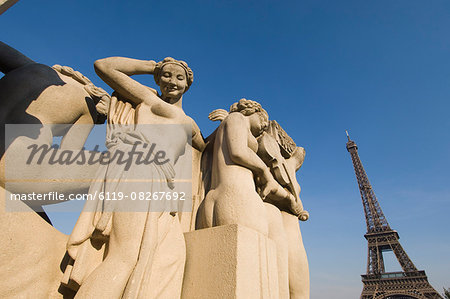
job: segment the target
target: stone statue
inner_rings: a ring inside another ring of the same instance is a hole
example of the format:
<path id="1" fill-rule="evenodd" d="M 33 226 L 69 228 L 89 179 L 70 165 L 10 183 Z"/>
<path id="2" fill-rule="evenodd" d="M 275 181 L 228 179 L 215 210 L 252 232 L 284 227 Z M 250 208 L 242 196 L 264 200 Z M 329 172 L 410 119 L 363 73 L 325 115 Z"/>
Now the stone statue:
<path id="1" fill-rule="evenodd" d="M 217 110 L 210 114 L 210 120 L 223 120 L 215 133 L 212 155 L 209 190 L 199 209 L 196 228 L 205 228 L 230 224 L 239 224 L 253 229 L 272 239 L 276 243 L 277 253 L 279 298 L 309 298 L 309 281 L 308 266 L 299 228 L 297 217 L 301 215 L 304 221 L 308 218 L 307 212 L 303 210 L 298 194 L 300 190 L 295 177 L 295 171 L 302 165 L 305 151 L 301 148 L 295 148 L 290 154 L 290 159 L 279 158 L 283 168 L 285 180 L 290 181 L 281 183 L 274 178 L 275 171 L 273 165 L 266 165 L 262 155 L 263 151 L 267 156 L 267 149 L 261 150 L 262 145 L 267 145 L 267 141 L 261 143 L 262 139 L 272 138 L 265 132 L 269 127 L 268 115 L 258 102 L 242 99 L 238 103 L 232 104 L 229 115 L 225 110 Z M 275 154 L 281 154 L 276 140 Z"/>
<path id="2" fill-rule="evenodd" d="M 260 210 L 264 210 L 264 206 L 260 196 L 256 191 L 254 176 L 258 178 L 262 185 L 261 196 L 265 197 L 270 193 L 280 193 L 294 200 L 293 196 L 284 190 L 274 179 L 269 169 L 257 154 L 258 144 L 256 137 L 260 136 L 268 124 L 268 115 L 257 102 L 243 99 L 231 107 L 230 113 L 222 122 L 215 135 L 211 175 L 211 186 L 202 205 L 197 227 L 200 228 L 233 223 L 240 223 L 267 235 L 267 226 L 266 221 L 262 219 Z M 244 191 L 241 186 L 248 186 Z M 242 198 L 249 198 L 243 201 Z M 247 214 L 252 211 L 252 215 Z"/>
<path id="3" fill-rule="evenodd" d="M 159 210 L 153 207 L 154 203 L 147 202 L 137 211 L 126 210 L 132 204 L 130 200 L 125 200 L 120 203 L 107 207 L 100 205 L 89 210 L 98 203 L 87 203 L 69 239 L 68 252 L 73 260 L 66 270 L 63 280 L 63 284 L 78 291 L 76 297 L 133 298 L 179 298 L 181 291 L 185 260 L 185 244 L 175 206 L 164 207 Z M 116 91 L 111 102 L 108 120 L 110 131 L 107 138 L 107 145 L 112 156 L 118 150 L 129 151 L 137 143 L 142 150 L 153 141 L 157 139 L 157 147 L 164 150 L 167 158 L 167 163 L 159 165 L 154 164 L 141 166 L 133 164 L 129 170 L 125 170 L 123 165 L 110 164 L 100 169 L 97 176 L 99 180 L 90 187 L 90 194 L 97 191 L 144 192 L 169 191 L 173 189 L 176 176 L 173 166 L 184 152 L 186 144 L 192 138 L 192 147 L 202 150 L 205 145 L 197 125 L 182 109 L 183 94 L 188 90 L 193 81 L 193 73 L 186 63 L 169 57 L 159 62 L 116 57 L 97 60 L 94 65 L 98 75 Z M 160 88 L 160 96 L 156 91 L 141 84 L 130 77 L 136 74 L 149 74 L 154 76 L 155 81 Z M 169 138 L 164 138 L 165 131 L 151 129 L 162 125 L 175 125 Z M 131 183 L 137 174 L 141 182 L 138 186 Z M 107 246 L 107 254 L 103 249 Z"/>
<path id="4" fill-rule="evenodd" d="M 0 198 L 1 249 L 0 262 L 4 266 L 0 272 L 0 297 L 99 298 L 197 298 L 206 276 L 214 277 L 200 298 L 217 297 L 224 294 L 239 294 L 238 298 L 248 298 L 256 288 L 262 297 L 304 299 L 309 298 L 309 269 L 298 220 L 306 221 L 310 215 L 303 208 L 299 195 L 300 188 L 295 174 L 303 163 L 305 153 L 267 113 L 258 102 L 243 99 L 232 105 L 229 112 L 219 109 L 212 112 L 209 119 L 222 121 L 215 132 L 205 140 L 196 124 L 182 109 L 183 96 L 193 82 L 193 72 L 185 62 L 168 57 L 159 62 L 119 57 L 111 57 L 96 61 L 94 65 L 97 74 L 115 91 L 111 96 L 72 68 L 56 65 L 51 68 L 35 62 L 4 43 L 0 43 L 0 69 L 5 75 L 0 81 L 1 124 L 31 124 L 36 129 L 10 137 L 5 143 L 4 127 L 0 128 L 1 149 Z M 72 192 L 86 190 L 90 195 L 70 236 L 65 235 L 46 223 L 34 213 L 8 213 L 4 208 L 10 193 L 55 191 Z M 102 123 L 107 119 L 106 141 L 108 162 L 102 165 L 71 165 L 66 168 L 50 168 L 48 164 L 21 166 L 26 164 L 23 149 L 32 144 L 51 145 L 55 136 L 62 136 L 60 150 L 81 150 L 94 124 Z M 184 159 L 191 147 L 197 151 L 193 155 L 192 181 L 204 181 L 197 186 L 192 185 L 194 196 L 193 211 L 182 218 L 177 201 L 134 200 L 140 194 L 179 192 Z M 56 179 L 52 183 L 29 185 L 25 183 L 10 184 L 4 169 L 5 163 L 13 163 L 12 173 L 16 178 L 37 179 L 48 173 Z M 141 156 L 137 155 L 128 163 L 119 163 L 110 157 L 131 152 L 147 152 L 152 163 L 140 163 Z M 131 78 L 138 74 L 152 75 L 161 93 Z M 62 185 L 65 173 L 85 179 Z M 229 278 L 226 284 L 214 278 L 223 274 Z M 10 248 L 33 248 L 20 254 Z M 224 256 L 235 260 L 232 264 Z M 249 281 L 252 288 L 244 287 Z M 118 196 L 112 200 L 103 199 Z"/>

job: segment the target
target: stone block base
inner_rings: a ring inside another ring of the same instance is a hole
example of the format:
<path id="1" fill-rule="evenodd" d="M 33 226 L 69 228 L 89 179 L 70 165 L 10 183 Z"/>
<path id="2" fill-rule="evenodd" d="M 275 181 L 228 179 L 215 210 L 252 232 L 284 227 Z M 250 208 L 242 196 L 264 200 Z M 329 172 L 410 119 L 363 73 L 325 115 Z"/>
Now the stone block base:
<path id="1" fill-rule="evenodd" d="M 182 299 L 223 298 L 249 299 L 254 298 L 278 298 L 278 282 L 276 248 L 275 244 L 265 236 L 251 229 L 237 225 L 227 225 L 185 233 L 187 255 L 182 294 Z"/>

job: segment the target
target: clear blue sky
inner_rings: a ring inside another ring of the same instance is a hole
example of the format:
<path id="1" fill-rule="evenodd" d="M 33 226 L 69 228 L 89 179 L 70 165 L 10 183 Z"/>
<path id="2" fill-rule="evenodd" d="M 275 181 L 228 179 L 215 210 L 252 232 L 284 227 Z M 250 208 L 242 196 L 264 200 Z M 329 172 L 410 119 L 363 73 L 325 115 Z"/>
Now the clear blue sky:
<path id="1" fill-rule="evenodd" d="M 399 232 L 401 243 L 417 267 L 426 270 L 430 282 L 440 293 L 443 286 L 450 287 L 450 157 L 450 59 L 450 2 L 446 0 L 377 0 L 215 1 L 116 1 L 48 1 L 21 0 L 0 17 L 1 39 L 40 63 L 68 65 L 82 72 L 96 84 L 110 90 L 94 73 L 93 62 L 109 55 L 158 60 L 170 56 L 187 61 L 195 72 L 194 84 L 184 98 L 184 109 L 198 124 L 206 137 L 218 125 L 207 120 L 208 113 L 215 108 L 226 108 L 242 97 L 259 101 L 308 154 L 299 175 L 304 206 L 310 213 L 311 219 L 301 225 L 310 265 L 312 299 L 331 298 L 343 299 L 358 298 L 362 288 L 360 277 L 366 270 L 367 244 L 363 237 L 366 228 L 361 201 L 350 157 L 345 148 L 346 128 L 359 147 L 359 153 L 390 226 Z M 52 215 L 57 227 L 67 233 L 71 231 L 75 216 Z M 154 87 L 153 78 L 147 77 L 149 84 Z"/>

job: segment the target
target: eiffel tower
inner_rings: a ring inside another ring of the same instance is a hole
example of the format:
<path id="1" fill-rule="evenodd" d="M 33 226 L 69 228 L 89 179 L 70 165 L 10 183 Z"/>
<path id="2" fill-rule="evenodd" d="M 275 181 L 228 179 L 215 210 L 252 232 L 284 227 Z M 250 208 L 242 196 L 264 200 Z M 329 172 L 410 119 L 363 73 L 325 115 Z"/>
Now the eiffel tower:
<path id="1" fill-rule="evenodd" d="M 419 299 L 442 298 L 429 283 L 425 271 L 417 269 L 400 244 L 397 231 L 391 229 L 382 211 L 362 164 L 358 154 L 358 148 L 355 142 L 351 140 L 347 132 L 348 141 L 346 146 L 351 156 L 362 200 L 366 220 L 367 232 L 364 236 L 368 242 L 367 273 L 362 275 L 363 289 L 360 299 L 406 299 L 414 298 Z M 395 255 L 403 271 L 397 272 L 386 272 L 383 257 L 383 252 L 392 251 Z"/>

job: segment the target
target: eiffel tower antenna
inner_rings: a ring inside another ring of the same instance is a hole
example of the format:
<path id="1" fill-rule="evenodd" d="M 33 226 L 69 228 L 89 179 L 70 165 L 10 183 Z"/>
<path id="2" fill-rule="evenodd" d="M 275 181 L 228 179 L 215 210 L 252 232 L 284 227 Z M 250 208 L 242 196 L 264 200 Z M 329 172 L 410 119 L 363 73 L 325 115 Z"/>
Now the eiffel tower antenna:
<path id="1" fill-rule="evenodd" d="M 360 299 L 401 299 L 414 298 L 419 299 L 442 298 L 429 283 L 425 271 L 418 270 L 408 256 L 400 244 L 398 233 L 390 228 L 387 220 L 382 211 L 362 164 L 358 154 L 358 148 L 355 142 L 351 140 L 347 131 L 346 132 L 348 141 L 346 145 L 347 149 L 351 156 L 361 196 L 366 220 L 367 232 L 364 236 L 368 242 L 367 273 L 362 275 L 363 289 Z M 383 257 L 383 252 L 392 251 L 395 255 L 402 268 L 401 272 L 386 272 Z"/>

